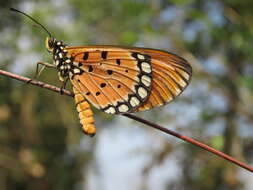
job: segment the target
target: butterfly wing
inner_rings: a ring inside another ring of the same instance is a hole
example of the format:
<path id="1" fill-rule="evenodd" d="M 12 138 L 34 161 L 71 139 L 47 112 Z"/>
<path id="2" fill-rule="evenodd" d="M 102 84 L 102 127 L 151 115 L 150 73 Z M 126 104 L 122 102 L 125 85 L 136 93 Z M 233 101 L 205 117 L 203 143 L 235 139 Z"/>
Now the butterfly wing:
<path id="1" fill-rule="evenodd" d="M 138 107 L 146 101 L 150 93 L 151 89 L 152 78 L 151 59 L 149 55 L 135 52 L 120 48 L 104 48 L 88 47 L 86 48 L 73 48 L 67 49 L 69 54 L 73 59 L 73 64 L 78 65 L 81 70 L 83 71 L 82 74 L 77 74 L 72 77 L 71 81 L 75 87 L 81 92 L 82 92 L 86 99 L 96 107 L 108 113 L 114 114 L 132 112 Z"/>
<path id="2" fill-rule="evenodd" d="M 70 47 L 66 48 L 68 54 L 73 60 L 73 64 L 81 69 L 82 73 L 79 70 L 71 79 L 72 84 L 84 95 L 86 99 L 96 107 L 108 113 L 114 114 L 138 111 L 150 109 L 154 107 L 163 105 L 174 99 L 178 95 L 179 95 L 188 84 L 191 77 L 191 67 L 187 61 L 173 54 L 159 50 L 149 49 L 106 46 L 85 46 L 81 47 Z"/>
<path id="3" fill-rule="evenodd" d="M 136 109 L 136 111 L 148 110 L 154 107 L 161 106 L 168 103 L 173 100 L 179 95 L 183 92 L 183 91 L 188 85 L 191 79 L 192 73 L 192 69 L 190 64 L 184 59 L 176 55 L 171 53 L 158 50 L 149 49 L 145 49 L 144 52 L 151 56 L 152 72 L 152 89 L 150 94 L 146 102 L 141 106 Z"/>

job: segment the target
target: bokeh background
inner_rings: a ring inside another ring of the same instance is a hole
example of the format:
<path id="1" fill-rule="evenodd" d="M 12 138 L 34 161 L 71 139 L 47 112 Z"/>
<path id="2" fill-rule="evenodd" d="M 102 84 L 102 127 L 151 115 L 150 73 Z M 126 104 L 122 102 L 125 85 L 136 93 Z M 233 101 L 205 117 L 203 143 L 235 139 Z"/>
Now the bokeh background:
<path id="1" fill-rule="evenodd" d="M 194 74 L 191 84 L 177 100 L 164 107 L 140 113 L 138 115 L 201 141 L 229 154 L 246 163 L 253 165 L 253 4 L 252 0 L 130 0 L 12 0 L 8 1 L 0 0 L 0 68 L 9 71 L 26 76 L 33 77 L 35 73 L 36 62 L 41 61 L 52 62 L 52 58 L 45 49 L 44 41 L 47 34 L 33 25 L 31 21 L 21 15 L 8 11 L 9 7 L 17 8 L 31 15 L 45 25 L 57 39 L 61 39 L 70 45 L 107 44 L 136 46 L 162 49 L 176 53 L 192 63 Z M 95 109 L 97 134 L 94 138 L 84 136 L 80 129 L 79 121 L 73 99 L 1 76 L 0 78 L 0 190 L 14 189 L 25 190 L 63 190 L 67 189 L 102 190 L 154 190 L 251 190 L 253 186 L 253 174 L 194 146 L 121 116 L 110 116 Z M 38 78 L 42 81 L 59 86 L 61 86 L 55 70 L 48 69 Z"/>

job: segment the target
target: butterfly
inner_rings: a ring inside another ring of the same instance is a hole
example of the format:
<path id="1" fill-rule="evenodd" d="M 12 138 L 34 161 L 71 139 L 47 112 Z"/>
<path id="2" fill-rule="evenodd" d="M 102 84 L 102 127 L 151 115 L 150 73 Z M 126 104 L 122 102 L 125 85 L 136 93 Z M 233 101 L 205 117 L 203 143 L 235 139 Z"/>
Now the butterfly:
<path id="1" fill-rule="evenodd" d="M 141 111 L 164 105 L 173 100 L 187 87 L 191 79 L 192 73 L 192 67 L 185 59 L 172 53 L 155 49 L 104 45 L 96 46 L 69 46 L 62 41 L 55 39 L 46 28 L 33 18 L 25 13 L 11 7 L 11 10 L 21 13 L 31 19 L 45 30 L 50 35 L 46 39 L 45 43 L 47 50 L 53 55 L 53 64 L 39 63 L 49 67 L 57 68 L 59 80 L 65 84 L 69 79 L 73 86 L 73 90 L 75 97 L 76 106 L 83 132 L 91 136 L 95 135 L 96 131 L 93 114 L 90 104 L 108 114 L 121 114 Z"/>

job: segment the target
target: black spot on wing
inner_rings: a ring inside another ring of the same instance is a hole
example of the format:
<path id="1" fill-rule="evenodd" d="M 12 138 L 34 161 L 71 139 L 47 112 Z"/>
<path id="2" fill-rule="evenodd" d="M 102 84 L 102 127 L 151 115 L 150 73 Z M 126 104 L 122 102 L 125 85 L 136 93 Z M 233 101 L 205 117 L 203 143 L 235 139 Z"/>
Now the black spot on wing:
<path id="1" fill-rule="evenodd" d="M 102 59 L 106 59 L 107 57 L 108 52 L 106 51 L 102 51 L 101 54 Z"/>
<path id="2" fill-rule="evenodd" d="M 100 86 L 102 88 L 104 88 L 106 85 L 106 83 L 101 83 Z"/>
<path id="3" fill-rule="evenodd" d="M 89 56 L 89 52 L 85 52 L 83 56 L 83 60 L 87 60 Z"/>
<path id="4" fill-rule="evenodd" d="M 111 70 L 107 70 L 107 73 L 110 75 L 114 74 L 113 73 L 113 71 Z"/>
<path id="5" fill-rule="evenodd" d="M 88 72 L 92 72 L 93 70 L 93 68 L 90 64 L 88 71 Z"/>
<path id="6" fill-rule="evenodd" d="M 116 59 L 117 66 L 118 65 L 122 64 L 121 63 L 120 59 Z"/>

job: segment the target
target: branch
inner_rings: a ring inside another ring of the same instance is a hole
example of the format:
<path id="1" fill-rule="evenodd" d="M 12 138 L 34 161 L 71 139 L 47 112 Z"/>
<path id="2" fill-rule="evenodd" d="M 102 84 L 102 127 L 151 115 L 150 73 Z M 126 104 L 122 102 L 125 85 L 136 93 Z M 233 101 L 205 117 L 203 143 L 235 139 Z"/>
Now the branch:
<path id="1" fill-rule="evenodd" d="M 193 145 L 201 148 L 218 156 L 229 161 L 230 162 L 235 164 L 242 168 L 243 168 L 253 173 L 253 168 L 245 164 L 226 154 L 211 147 L 191 138 L 180 134 L 176 132 L 156 124 L 136 116 L 128 113 L 122 115 L 124 116 L 134 120 L 147 125 L 148 126 L 178 138 L 182 140 L 192 144 Z M 14 79 L 34 85 L 43 88 L 60 93 L 60 88 L 41 82 L 42 81 L 33 80 L 29 78 L 18 75 L 2 70 L 0 70 L 0 75 L 6 76 Z M 62 90 L 63 94 L 71 97 L 75 97 L 73 93 L 67 90 Z"/>

